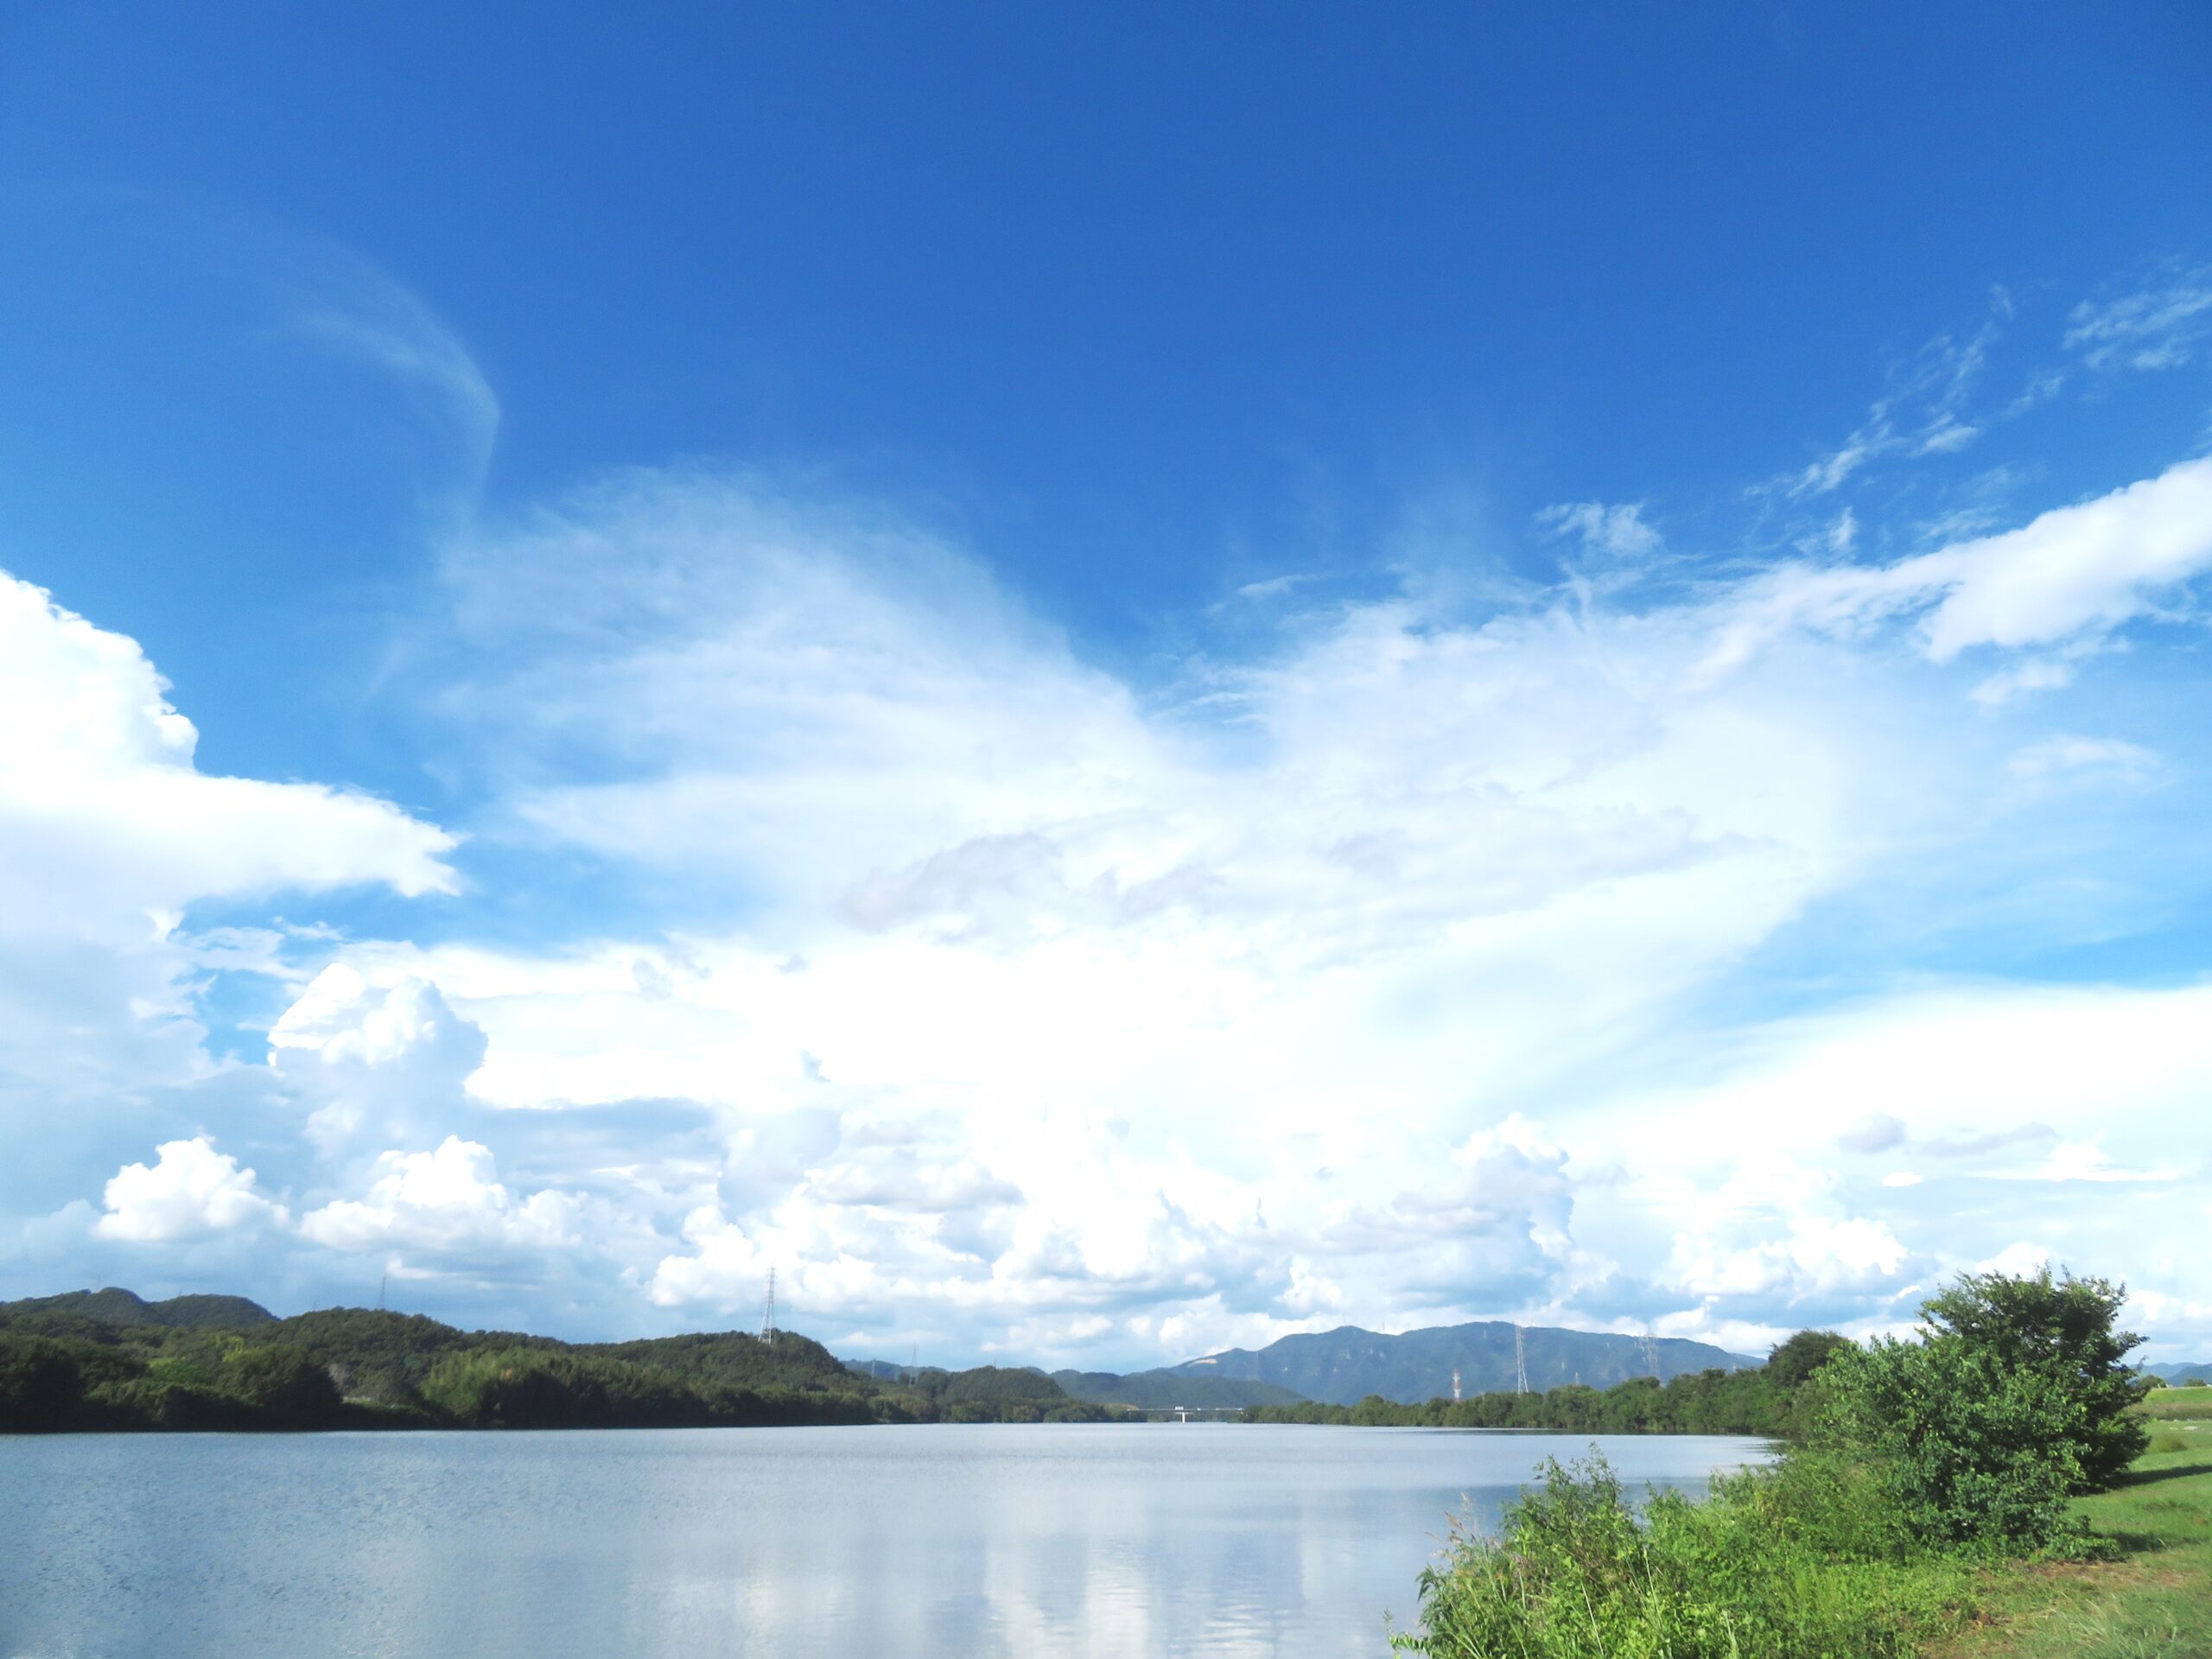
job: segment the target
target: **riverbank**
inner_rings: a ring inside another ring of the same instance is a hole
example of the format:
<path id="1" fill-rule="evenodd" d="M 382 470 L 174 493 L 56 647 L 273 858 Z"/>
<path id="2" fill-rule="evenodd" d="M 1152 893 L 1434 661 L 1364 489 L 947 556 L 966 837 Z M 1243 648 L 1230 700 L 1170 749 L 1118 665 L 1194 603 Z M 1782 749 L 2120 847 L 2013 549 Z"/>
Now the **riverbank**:
<path id="1" fill-rule="evenodd" d="M 2199 1390 L 2154 1390 L 2124 1360 L 2140 1338 L 2115 1324 L 2126 1292 L 2113 1281 L 2043 1269 L 2032 1274 L 1964 1274 L 1921 1306 L 1915 1335 L 1833 1346 L 1799 1397 L 1805 1433 L 1770 1467 L 1716 1478 L 1703 1502 L 1674 1492 L 1637 1493 L 1603 1458 L 1547 1465 L 1495 1529 L 1456 1531 L 1446 1557 L 1421 1575 L 1420 1628 L 1394 1638 L 1400 1650 L 1473 1659 L 1902 1659 L 1929 1653 L 2177 1655 L 2212 1653 L 2205 1549 L 2212 1537 Z"/>
<path id="2" fill-rule="evenodd" d="M 1798 1659 L 2212 1659 L 2212 1389 L 2159 1390 L 2126 1414 L 2148 1429 L 2148 1446 L 2102 1492 L 2066 1503 L 2045 1546 L 2019 1554 L 1970 1542 L 1957 1549 L 1905 1543 L 1885 1498 L 1856 1462 L 1798 1450 L 1767 1472 L 1719 1478 L 1704 1502 L 1662 1492 L 1644 1502 L 1603 1461 L 1551 1467 L 1492 1535 L 1466 1534 L 1422 1583 L 1423 1630 L 1397 1637 L 1401 1649 L 1433 1655 L 1514 1655 L 1516 1659 L 1624 1659 L 1759 1655 Z"/>
<path id="3" fill-rule="evenodd" d="M 2186 1659 L 2212 1654 L 2212 1386 L 2157 1390 L 2136 1410 L 2154 1427 L 2152 1445 L 2113 1491 L 2077 1501 L 2077 1513 L 2118 1552 L 2113 1560 L 2081 1564 L 2021 1565 L 1991 1573 L 1981 1586 L 1967 1628 L 1929 1648 L 1929 1659 Z"/>

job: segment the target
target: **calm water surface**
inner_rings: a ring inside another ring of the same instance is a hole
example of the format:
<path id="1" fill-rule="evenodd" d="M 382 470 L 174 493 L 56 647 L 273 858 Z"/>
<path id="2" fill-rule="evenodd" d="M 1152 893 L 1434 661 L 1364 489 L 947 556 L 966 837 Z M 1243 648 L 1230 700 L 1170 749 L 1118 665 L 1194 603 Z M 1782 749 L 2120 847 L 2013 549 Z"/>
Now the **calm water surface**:
<path id="1" fill-rule="evenodd" d="M 885 1427 L 594 1433 L 0 1438 L 0 1653 L 10 1656 L 373 1656 L 926 1659 L 1382 1655 L 1386 1611 L 1410 1624 L 1418 1571 L 1441 1544 L 1448 1513 L 1490 1518 L 1545 1456 L 1581 1456 L 1587 1439 L 1424 1430 L 1161 1425 Z M 1629 1481 L 1699 1488 L 1710 1471 L 1760 1459 L 1757 1441 L 1646 1436 L 1599 1442 Z"/>

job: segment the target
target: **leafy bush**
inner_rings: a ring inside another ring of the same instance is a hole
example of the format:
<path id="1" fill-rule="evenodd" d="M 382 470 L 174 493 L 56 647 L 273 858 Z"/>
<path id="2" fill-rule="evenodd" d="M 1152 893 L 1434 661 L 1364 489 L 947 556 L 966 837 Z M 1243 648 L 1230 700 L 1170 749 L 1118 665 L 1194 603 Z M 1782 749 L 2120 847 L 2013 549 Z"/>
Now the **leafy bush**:
<path id="1" fill-rule="evenodd" d="M 1923 1306 L 1921 1313 L 1936 1342 L 1954 1341 L 1993 1356 L 2005 1369 L 2039 1375 L 2069 1400 L 2075 1419 L 2069 1443 L 2081 1471 L 2076 1491 L 2102 1491 L 2144 1451 L 2142 1425 L 2126 1413 L 2145 1392 L 2141 1376 L 2121 1362 L 2143 1338 L 2114 1327 L 2126 1290 L 2101 1279 L 2053 1274 L 2047 1267 L 2032 1275 L 1965 1274 Z"/>
<path id="2" fill-rule="evenodd" d="M 1511 1656 L 1513 1659 L 1806 1659 L 1904 1655 L 1952 1615 L 1962 1574 L 1946 1563 L 1904 1572 L 1878 1556 L 1834 1552 L 1837 1535 L 1880 1535 L 1879 1522 L 1862 1516 L 1843 1524 L 1830 1512 L 1840 1489 L 1765 1470 L 1719 1481 L 1703 1503 L 1661 1492 L 1638 1517 L 1610 1467 L 1596 1458 L 1575 1466 L 1547 1464 L 1541 1484 L 1509 1509 L 1496 1538 L 1456 1533 L 1448 1562 L 1422 1574 L 1422 1630 L 1394 1638 L 1398 1649 L 1438 1656 Z"/>
<path id="3" fill-rule="evenodd" d="M 1422 1576 L 1422 1630 L 1396 1639 L 1402 1649 L 1476 1659 L 1872 1659 L 1905 1653 L 1959 1615 L 1974 1561 L 2005 1554 L 2082 1554 L 2089 1541 L 2069 1510 L 2070 1495 L 2110 1482 L 2148 1438 L 2129 1408 L 2143 1390 L 2120 1362 L 2137 1339 L 2113 1327 L 2123 1293 L 2102 1281 L 1967 1274 L 1924 1306 L 1925 1340 L 1850 1344 L 1827 1333 L 1807 1333 L 1777 1351 L 1772 1367 L 1813 1402 L 1816 1435 L 1772 1467 L 1718 1479 L 1702 1503 L 1661 1493 L 1637 1515 L 1604 1462 L 1546 1469 L 1542 1484 L 1510 1508 L 1496 1538 L 1456 1534 L 1448 1561 Z"/>
<path id="4" fill-rule="evenodd" d="M 2139 1378 L 2119 1362 L 2139 1338 L 2112 1328 L 2125 1292 L 2100 1280 L 2055 1279 L 2047 1269 L 2035 1275 L 1967 1274 L 1923 1306 L 1924 1341 L 1882 1340 L 1837 1352 L 1821 1373 L 1822 1440 L 1868 1460 L 1901 1525 L 1924 1545 L 1992 1553 L 2076 1549 L 2083 1534 L 2066 1500 L 2107 1485 L 2147 1445 L 2147 1430 L 2126 1411 L 2144 1392 Z"/>

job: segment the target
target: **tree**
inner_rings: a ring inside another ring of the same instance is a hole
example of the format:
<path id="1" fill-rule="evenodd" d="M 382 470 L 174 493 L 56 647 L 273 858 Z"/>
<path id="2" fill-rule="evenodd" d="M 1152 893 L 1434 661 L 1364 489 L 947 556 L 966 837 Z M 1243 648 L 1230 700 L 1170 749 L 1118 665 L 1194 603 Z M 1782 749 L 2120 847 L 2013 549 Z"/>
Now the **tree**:
<path id="1" fill-rule="evenodd" d="M 269 1412 L 284 1424 L 309 1427 L 330 1420 L 337 1412 L 340 1399 L 327 1369 L 296 1344 L 279 1344 L 263 1346 L 244 1346 L 233 1351 L 223 1363 L 221 1380 L 227 1391 Z"/>
<path id="2" fill-rule="evenodd" d="M 1764 1369 L 1769 1378 L 1780 1387 L 1794 1389 L 1802 1384 L 1839 1351 L 1852 1345 L 1848 1338 L 1834 1331 L 1803 1329 L 1771 1350 Z"/>
<path id="3" fill-rule="evenodd" d="M 2145 1392 L 2140 1376 L 2121 1361 L 2143 1338 L 2114 1327 L 2126 1291 L 2101 1278 L 2076 1278 L 2069 1270 L 2055 1278 L 2048 1267 L 2031 1275 L 1965 1274 L 1923 1306 L 1923 1319 L 1939 1340 L 1948 1336 L 1970 1349 L 1991 1354 L 2005 1369 L 2031 1371 L 2047 1380 L 2069 1406 L 2075 1426 L 2069 1438 L 2080 1467 L 2077 1491 L 2102 1490 L 2144 1452 L 2149 1435 L 2138 1419 L 2123 1414 Z"/>
<path id="4" fill-rule="evenodd" d="M 1967 1274 L 1923 1306 L 1921 1340 L 1885 1339 L 1836 1351 L 1820 1371 L 1822 1438 L 1869 1463 L 1897 1522 L 1919 1541 L 1943 1545 L 2034 1548 L 2062 1546 L 2079 1530 L 2066 1508 L 2069 1496 L 2107 1485 L 2147 1444 L 2146 1431 L 2124 1411 L 2141 1395 L 2139 1381 L 2119 1362 L 2140 1339 L 2113 1328 L 2125 1291 L 2099 1279 L 2054 1278 L 2047 1268 L 2034 1275 Z"/>

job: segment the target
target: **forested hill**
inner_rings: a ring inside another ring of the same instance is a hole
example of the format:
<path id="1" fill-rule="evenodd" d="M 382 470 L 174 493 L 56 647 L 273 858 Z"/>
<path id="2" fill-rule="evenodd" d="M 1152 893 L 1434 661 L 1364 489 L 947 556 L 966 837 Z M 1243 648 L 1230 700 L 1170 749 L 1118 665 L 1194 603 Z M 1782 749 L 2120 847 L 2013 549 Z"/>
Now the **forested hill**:
<path id="1" fill-rule="evenodd" d="M 1259 1351 L 1232 1350 L 1171 1368 L 1173 1375 L 1243 1379 L 1275 1384 L 1320 1402 L 1348 1406 L 1370 1395 L 1409 1404 L 1451 1395 L 1455 1365 L 1465 1395 L 1515 1390 L 1517 1383 L 1514 1325 L 1492 1321 L 1416 1330 L 1392 1335 L 1348 1326 L 1326 1332 L 1287 1336 Z M 1662 1381 L 1715 1369 L 1733 1372 L 1761 1363 L 1705 1344 L 1678 1338 L 1651 1338 L 1648 1357 L 1644 1338 L 1531 1325 L 1521 1332 L 1529 1389 L 1538 1392 L 1577 1384 L 1599 1389 L 1653 1374 Z"/>
<path id="2" fill-rule="evenodd" d="M 575 1344 L 515 1332 L 466 1332 L 422 1316 L 362 1309 L 328 1309 L 280 1319 L 244 1298 L 195 1297 L 149 1304 L 127 1292 L 103 1290 L 0 1304 L 0 1430 L 678 1427 L 789 1423 L 1101 1421 L 1117 1414 L 1104 1406 L 1072 1398 L 1040 1371 L 982 1367 L 957 1373 L 931 1369 L 891 1384 L 847 1370 L 818 1343 L 794 1333 L 708 1332 L 611 1344 Z"/>
<path id="3" fill-rule="evenodd" d="M 73 1316 L 107 1325 L 146 1325 L 189 1330 L 245 1329 L 275 1321 L 276 1315 L 245 1297 L 217 1294 L 187 1294 L 149 1303 L 125 1288 L 108 1287 L 94 1291 L 79 1290 L 51 1296 L 0 1303 L 0 1323 L 19 1315 L 46 1314 Z"/>

